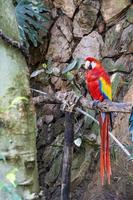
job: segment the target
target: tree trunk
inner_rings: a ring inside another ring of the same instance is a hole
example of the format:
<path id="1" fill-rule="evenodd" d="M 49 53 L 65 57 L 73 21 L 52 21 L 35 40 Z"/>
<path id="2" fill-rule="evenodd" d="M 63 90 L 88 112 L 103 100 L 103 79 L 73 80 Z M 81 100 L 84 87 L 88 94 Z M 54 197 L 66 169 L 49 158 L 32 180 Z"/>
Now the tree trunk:
<path id="1" fill-rule="evenodd" d="M 24 58 L 20 52 L 0 39 L 0 199 L 6 199 L 18 200 L 22 199 L 26 200 L 31 199 L 36 199 L 35 195 L 38 191 L 38 179 L 36 159 L 36 145 L 35 138 L 36 128 L 35 113 L 34 108 L 31 101 L 29 84 L 28 79 L 28 71 L 26 62 Z M 9 37 L 15 40 L 19 41 L 19 37 L 17 25 L 15 16 L 15 12 L 14 7 L 11 0 L 0 0 L 0 29 Z"/>

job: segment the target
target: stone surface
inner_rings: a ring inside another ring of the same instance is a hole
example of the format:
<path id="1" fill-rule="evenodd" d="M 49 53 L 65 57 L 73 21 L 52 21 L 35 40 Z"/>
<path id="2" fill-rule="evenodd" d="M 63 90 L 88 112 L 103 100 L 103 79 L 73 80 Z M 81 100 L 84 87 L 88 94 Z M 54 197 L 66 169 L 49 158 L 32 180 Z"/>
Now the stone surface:
<path id="1" fill-rule="evenodd" d="M 61 90 L 62 84 L 63 86 L 63 82 L 62 78 L 58 78 L 57 82 L 55 84 L 55 90 Z"/>
<path id="2" fill-rule="evenodd" d="M 116 55 L 118 55 L 121 50 L 120 44 L 120 40 L 121 38 L 122 32 L 124 25 L 125 20 L 123 20 L 121 21 L 114 26 L 109 29 L 106 33 L 105 37 L 105 41 L 102 51 L 102 56 L 105 57 L 112 57 Z"/>
<path id="3" fill-rule="evenodd" d="M 129 141 L 129 134 L 128 125 L 128 121 L 130 114 L 126 113 L 120 113 L 117 117 L 115 121 L 117 122 L 114 125 L 114 127 L 113 134 L 117 135 L 117 136 L 121 142 L 121 143 L 125 144 L 129 144 L 129 142 L 132 146 L 131 142 L 132 143 L 130 139 Z M 133 83 L 127 92 L 125 96 L 123 101 L 126 102 L 132 102 L 133 104 Z M 125 134 L 126 132 L 126 136 Z"/>
<path id="4" fill-rule="evenodd" d="M 114 68 L 114 64 L 115 66 L 114 62 L 115 63 L 112 58 L 105 58 L 102 60 L 102 64 L 106 70 L 106 71 L 111 72 L 113 72 Z"/>
<path id="5" fill-rule="evenodd" d="M 91 148 L 86 144 L 84 144 L 84 152 L 83 150 L 79 152 L 77 153 L 79 154 L 75 154 L 75 156 L 73 160 L 72 167 L 71 184 L 71 188 L 73 189 L 77 187 L 85 178 L 88 170 L 91 164 L 92 152 L 94 152 L 93 147 Z"/>
<path id="6" fill-rule="evenodd" d="M 53 115 L 45 115 L 44 122 L 45 120 L 46 124 L 49 124 L 53 121 L 54 117 Z"/>
<path id="7" fill-rule="evenodd" d="M 102 61 L 102 63 L 104 67 L 106 70 L 107 71 L 111 73 L 115 73 L 117 71 L 121 72 L 126 73 L 130 72 L 131 68 L 131 63 L 130 61 L 132 56 L 129 54 L 130 55 L 125 55 L 120 57 L 116 62 L 112 60 L 114 59 L 112 58 L 104 58 Z"/>
<path id="8" fill-rule="evenodd" d="M 119 93 L 120 91 L 120 90 L 124 84 L 124 80 L 123 76 L 119 73 L 114 73 L 116 74 L 113 74 L 111 78 L 112 86 L 112 95 L 113 101 L 116 101 Z"/>
<path id="9" fill-rule="evenodd" d="M 86 0 L 79 6 L 79 10 L 78 13 L 75 14 L 74 20 L 73 24 L 74 30 L 73 30 L 75 38 L 76 37 L 82 37 L 86 34 L 87 34 L 92 30 L 96 20 L 100 5 L 99 6 L 99 1 L 93 1 L 95 0 L 87 1 Z"/>
<path id="10" fill-rule="evenodd" d="M 132 70 L 133 57 L 132 54 L 126 54 L 128 55 L 123 55 L 115 62 L 115 66 L 117 66 L 117 69 L 125 71 L 124 70 L 126 71 L 124 72 L 130 72 L 128 71 Z"/>
<path id="11" fill-rule="evenodd" d="M 75 51 L 73 53 L 73 58 L 82 58 L 84 59 L 88 56 L 94 57 L 98 59 L 101 57 L 100 52 L 103 45 L 103 41 L 102 37 L 98 32 L 94 31 L 92 33 L 88 35 L 83 37 L 80 42 L 75 49 Z"/>
<path id="12" fill-rule="evenodd" d="M 110 26 L 113 23 L 115 23 L 115 20 L 120 16 L 122 11 L 127 8 L 130 4 L 131 3 L 127 0 L 102 0 L 101 11 L 104 19 L 107 24 L 108 22 Z"/>
<path id="13" fill-rule="evenodd" d="M 74 0 L 75 5 L 78 6 L 80 5 L 83 0 Z"/>
<path id="14" fill-rule="evenodd" d="M 133 4 L 128 10 L 126 16 L 126 17 L 128 21 L 128 22 L 133 24 Z"/>
<path id="15" fill-rule="evenodd" d="M 69 0 L 69 2 L 68 4 L 68 0 L 54 0 L 54 2 L 53 2 L 56 8 L 60 8 L 64 14 L 65 13 L 68 17 L 72 18 L 76 8 L 75 4 L 73 0 Z"/>
<path id="16" fill-rule="evenodd" d="M 73 40 L 72 31 L 72 24 L 70 19 L 65 16 L 60 16 L 54 25 L 51 31 L 51 38 L 48 50 L 46 57 L 47 59 L 50 58 L 55 62 L 66 62 L 71 57 L 72 49 L 72 38 Z"/>
<path id="17" fill-rule="evenodd" d="M 105 30 L 106 26 L 104 22 L 100 22 L 99 24 L 98 22 L 98 31 L 101 35 L 104 31 L 105 33 Z"/>
<path id="18" fill-rule="evenodd" d="M 118 45 L 120 48 L 120 52 L 122 53 L 126 53 L 124 52 L 129 53 L 133 53 L 133 25 L 129 25 L 128 27 L 123 30 L 121 37 L 121 39 Z"/>
<path id="19" fill-rule="evenodd" d="M 48 167 L 52 166 L 54 159 L 56 159 L 57 156 L 58 158 L 58 156 L 62 151 L 63 138 L 63 134 L 59 135 L 58 135 L 55 140 L 50 144 L 52 145 L 47 146 L 44 153 L 43 152 L 43 156 L 42 160 L 44 161 L 44 168 L 48 168 Z"/>
<path id="20" fill-rule="evenodd" d="M 45 184 L 49 185 L 47 186 L 52 186 L 54 182 L 56 182 L 57 179 L 61 171 L 61 164 L 62 158 L 62 154 L 60 154 L 54 161 L 52 166 L 51 166 L 50 170 L 46 175 L 45 180 Z"/>

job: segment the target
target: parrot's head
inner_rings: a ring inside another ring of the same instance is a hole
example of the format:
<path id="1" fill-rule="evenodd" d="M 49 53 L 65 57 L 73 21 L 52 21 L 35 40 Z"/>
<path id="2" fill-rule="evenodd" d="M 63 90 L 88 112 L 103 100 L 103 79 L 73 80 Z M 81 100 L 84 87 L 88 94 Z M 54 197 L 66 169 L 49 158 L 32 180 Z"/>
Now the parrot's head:
<path id="1" fill-rule="evenodd" d="M 85 64 L 84 68 L 87 70 L 91 70 L 95 68 L 100 68 L 102 66 L 99 60 L 96 59 L 92 57 L 88 57 L 84 60 L 86 61 Z"/>

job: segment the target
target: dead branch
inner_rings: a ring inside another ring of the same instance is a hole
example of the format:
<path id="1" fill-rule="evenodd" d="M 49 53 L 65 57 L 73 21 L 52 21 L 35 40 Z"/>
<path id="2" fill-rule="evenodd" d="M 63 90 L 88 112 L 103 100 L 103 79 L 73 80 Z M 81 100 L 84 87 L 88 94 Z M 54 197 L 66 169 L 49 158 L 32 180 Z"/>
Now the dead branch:
<path id="1" fill-rule="evenodd" d="M 64 141 L 63 158 L 63 160 L 62 165 L 63 163 L 62 169 L 62 173 L 61 190 L 61 200 L 69 200 L 70 198 L 70 191 L 71 173 L 71 168 L 73 156 L 73 147 L 74 129 L 74 114 L 69 112 L 65 112 L 65 126 Z"/>
<path id="2" fill-rule="evenodd" d="M 44 95 L 39 95 L 41 96 L 33 97 L 32 101 L 33 100 L 34 105 L 38 105 L 46 103 L 44 104 L 61 104 L 61 100 L 60 102 L 59 100 L 54 97 L 56 96 Z"/>
<path id="3" fill-rule="evenodd" d="M 106 101 L 108 100 L 102 102 L 98 102 L 96 107 L 94 107 L 94 101 L 90 101 L 86 98 L 85 97 L 81 97 L 79 101 L 79 105 L 80 105 L 87 108 L 92 109 L 98 110 L 102 112 L 116 112 L 131 113 L 133 104 L 129 102 L 125 103 L 117 102 Z M 33 102 L 35 105 L 43 103 L 50 104 L 62 104 L 67 95 L 68 97 L 70 93 L 68 92 L 56 92 L 54 96 L 46 95 L 35 97 L 33 98 Z"/>

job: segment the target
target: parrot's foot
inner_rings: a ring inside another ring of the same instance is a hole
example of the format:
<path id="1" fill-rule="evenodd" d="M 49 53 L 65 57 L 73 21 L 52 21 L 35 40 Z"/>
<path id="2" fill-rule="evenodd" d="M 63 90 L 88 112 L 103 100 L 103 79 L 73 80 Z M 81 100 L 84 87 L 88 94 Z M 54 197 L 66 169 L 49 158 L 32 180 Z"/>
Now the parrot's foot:
<path id="1" fill-rule="evenodd" d="M 78 104 L 79 100 L 81 97 L 77 96 L 73 91 L 69 92 L 68 92 L 63 95 L 63 97 L 61 97 L 62 105 L 61 103 L 61 108 L 59 108 L 63 111 L 72 112 L 77 104 Z"/>
<path id="2" fill-rule="evenodd" d="M 94 100 L 94 102 L 92 106 L 95 110 L 98 106 L 98 103 L 101 101 L 98 100 Z"/>

